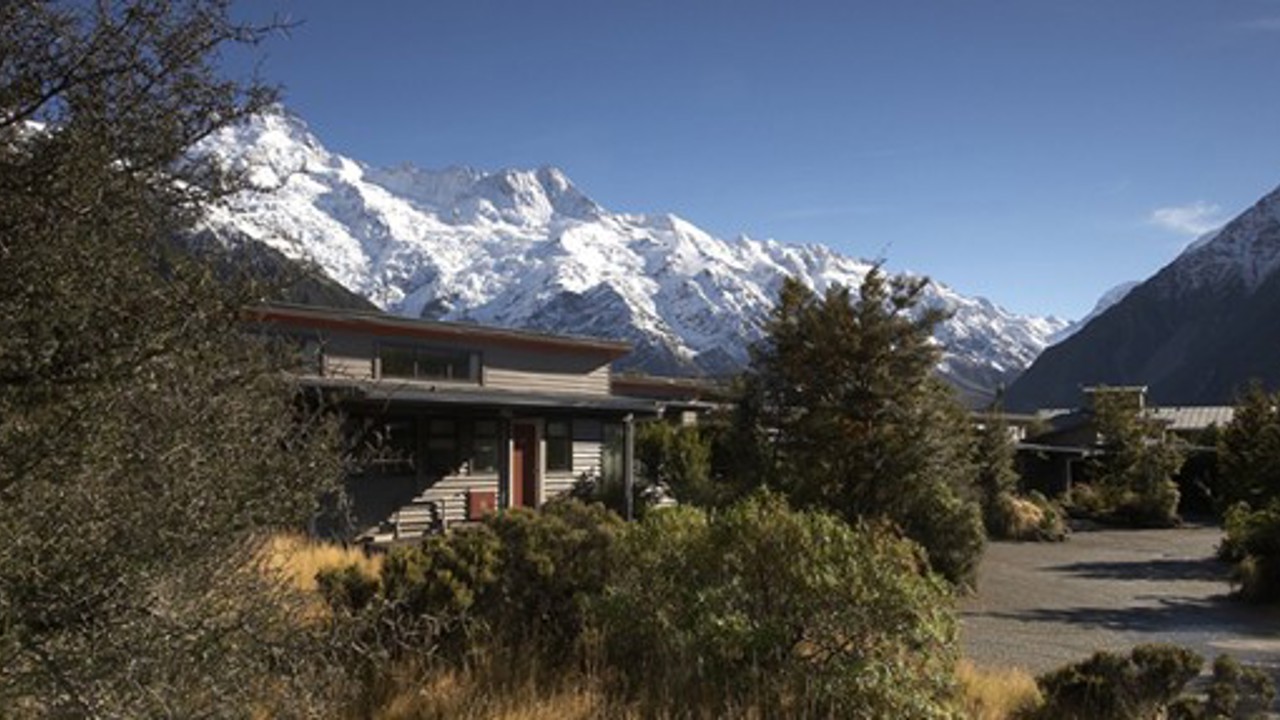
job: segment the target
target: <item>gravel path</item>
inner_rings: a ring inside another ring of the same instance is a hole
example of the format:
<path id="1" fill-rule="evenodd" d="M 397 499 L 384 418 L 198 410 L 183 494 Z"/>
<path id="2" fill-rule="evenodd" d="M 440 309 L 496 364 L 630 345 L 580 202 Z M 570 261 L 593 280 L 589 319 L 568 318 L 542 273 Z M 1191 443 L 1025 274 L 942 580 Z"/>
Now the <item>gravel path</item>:
<path id="1" fill-rule="evenodd" d="M 1018 667 L 1037 673 L 1079 660 L 1100 649 L 1128 651 L 1135 643 L 1170 642 L 1186 645 L 1210 660 L 1224 651 L 1250 663 L 1266 666 L 1273 676 L 1280 677 L 1280 608 L 1257 609 L 1228 599 L 1227 568 L 1212 557 L 1222 531 L 1208 526 L 1169 530 L 1095 530 L 1076 532 L 1064 543 L 990 543 L 979 572 L 979 593 L 960 602 L 964 653 L 980 665 Z"/>

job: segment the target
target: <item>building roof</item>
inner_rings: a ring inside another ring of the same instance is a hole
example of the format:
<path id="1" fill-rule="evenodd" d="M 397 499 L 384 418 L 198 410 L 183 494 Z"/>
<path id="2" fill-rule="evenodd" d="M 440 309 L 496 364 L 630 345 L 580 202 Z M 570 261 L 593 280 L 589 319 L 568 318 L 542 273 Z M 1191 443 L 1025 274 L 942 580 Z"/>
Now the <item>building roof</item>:
<path id="1" fill-rule="evenodd" d="M 1234 407 L 1228 406 L 1174 406 L 1154 408 L 1148 411 L 1155 419 L 1168 423 L 1169 429 L 1175 431 L 1187 431 L 1202 430 L 1212 426 L 1224 427 L 1231 422 L 1234 416 Z"/>
<path id="2" fill-rule="evenodd" d="M 328 308 L 280 303 L 269 303 L 250 310 L 250 320 L 265 324 L 298 325 L 310 328 L 354 331 L 383 336 L 407 337 L 441 341 L 480 341 L 513 346 L 565 352 L 580 352 L 602 354 L 614 360 L 631 353 L 632 345 L 623 341 L 451 322 L 436 321 L 399 317 L 380 312 Z"/>
<path id="3" fill-rule="evenodd" d="M 706 378 L 668 377 L 634 373 L 612 374 L 611 381 L 611 389 L 617 395 L 685 402 L 690 404 L 722 402 L 729 397 L 729 388 L 727 382 Z"/>
<path id="4" fill-rule="evenodd" d="M 656 400 L 606 395 L 559 393 L 532 393 L 482 388 L 461 388 L 382 381 L 308 377 L 302 381 L 312 387 L 329 388 L 349 393 L 358 401 L 404 405 L 439 406 L 462 406 L 497 410 L 506 409 L 570 410 L 659 415 L 664 404 Z"/>

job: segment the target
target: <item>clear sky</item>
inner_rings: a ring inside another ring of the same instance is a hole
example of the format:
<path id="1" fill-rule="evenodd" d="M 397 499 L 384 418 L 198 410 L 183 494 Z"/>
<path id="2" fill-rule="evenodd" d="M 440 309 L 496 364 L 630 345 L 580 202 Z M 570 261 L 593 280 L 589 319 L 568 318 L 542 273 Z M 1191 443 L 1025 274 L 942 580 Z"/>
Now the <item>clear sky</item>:
<path id="1" fill-rule="evenodd" d="M 262 74 L 283 85 L 286 105 L 301 115 L 329 148 L 371 164 L 467 165 L 483 169 L 555 165 L 598 202 L 614 212 L 673 212 L 716 234 L 825 244 L 854 256 L 886 259 L 891 269 L 917 271 L 1020 312 L 1080 317 L 1104 291 L 1120 282 L 1148 277 L 1199 233 L 1245 209 L 1280 182 L 1280 0 L 900 0 L 827 2 L 731 0 L 509 0 L 337 1 L 255 0 L 238 8 L 246 18 L 282 12 L 302 25 L 262 47 Z"/>

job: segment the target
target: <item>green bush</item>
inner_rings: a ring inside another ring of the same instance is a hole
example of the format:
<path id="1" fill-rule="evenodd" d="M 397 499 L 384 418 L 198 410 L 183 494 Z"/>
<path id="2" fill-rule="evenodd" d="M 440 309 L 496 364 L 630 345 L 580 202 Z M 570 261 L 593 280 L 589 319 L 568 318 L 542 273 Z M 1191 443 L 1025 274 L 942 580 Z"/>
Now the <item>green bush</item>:
<path id="1" fill-rule="evenodd" d="M 576 649 L 586 627 L 588 604 L 604 592 L 605 585 L 616 566 L 617 543 L 626 526 L 618 516 L 603 507 L 568 500 L 549 503 L 539 511 L 517 509 L 493 515 L 486 523 L 498 538 L 501 550 L 496 582 L 484 594 L 477 612 L 493 630 L 495 640 L 503 646 L 537 653 L 554 662 L 562 662 Z"/>
<path id="2" fill-rule="evenodd" d="M 1220 655 L 1214 662 L 1212 683 L 1209 687 L 1205 709 L 1207 717 L 1244 718 L 1261 717 L 1270 708 L 1276 697 L 1276 688 L 1270 677 L 1260 669 L 1243 667 L 1238 661 L 1227 655 Z"/>
<path id="3" fill-rule="evenodd" d="M 334 568 L 323 569 L 317 574 L 316 579 L 319 591 L 331 607 L 340 607 L 356 612 L 362 611 L 376 598 L 380 587 L 379 579 L 369 577 L 355 564 Z"/>
<path id="4" fill-rule="evenodd" d="M 1238 586 L 1240 596 L 1245 600 L 1262 603 L 1280 601 L 1280 500 L 1273 500 L 1265 508 L 1255 511 L 1241 502 L 1227 511 L 1224 523 L 1226 535 L 1219 549 L 1219 557 L 1234 563 L 1233 580 Z"/>
<path id="5" fill-rule="evenodd" d="M 625 527 L 621 519 L 601 506 L 568 500 L 549 503 L 539 511 L 517 508 L 490 516 L 482 525 L 424 538 L 421 545 L 393 550 L 384 564 L 376 598 L 368 596 L 367 588 L 340 571 L 322 580 L 329 603 L 354 615 L 368 608 L 369 642 L 379 644 L 391 655 L 437 653 L 454 662 L 482 653 L 538 655 L 552 666 L 572 657 L 587 626 L 587 610 L 591 600 L 601 595 L 613 567 L 616 539 Z"/>
<path id="6" fill-rule="evenodd" d="M 1275 698 L 1275 685 L 1265 672 L 1256 668 L 1246 668 L 1229 655 L 1219 655 L 1213 664 L 1213 679 L 1203 697 L 1185 695 L 1170 705 L 1168 717 L 1172 720 L 1251 720 L 1268 716 L 1267 712 Z"/>
<path id="7" fill-rule="evenodd" d="M 1047 720 L 1125 720 L 1162 717 L 1178 698 L 1186 684 L 1199 673 L 1203 660 L 1199 655 L 1182 647 L 1166 644 L 1149 644 L 1136 647 L 1128 657 L 1110 652 L 1098 652 L 1088 659 L 1043 675 L 1037 680 L 1046 703 L 1037 711 L 1037 717 Z"/>
<path id="8" fill-rule="evenodd" d="M 624 691 L 653 707 L 694 707 L 713 713 L 753 708 L 767 716 L 942 717 L 955 710 L 956 629 L 946 585 L 928 573 L 919 547 L 878 526 L 852 527 L 831 515 L 791 511 L 779 497 L 759 493 L 717 515 L 688 507 L 658 510 L 629 532 L 621 545 L 614 578 L 598 608 L 609 666 Z"/>
<path id="9" fill-rule="evenodd" d="M 649 484 L 662 489 L 680 503 L 709 507 L 723 506 L 732 499 L 732 489 L 712 479 L 712 436 L 715 431 L 709 427 L 681 426 L 661 422 L 643 424 L 638 427 L 636 442 L 636 456 L 639 465 L 638 474 Z"/>

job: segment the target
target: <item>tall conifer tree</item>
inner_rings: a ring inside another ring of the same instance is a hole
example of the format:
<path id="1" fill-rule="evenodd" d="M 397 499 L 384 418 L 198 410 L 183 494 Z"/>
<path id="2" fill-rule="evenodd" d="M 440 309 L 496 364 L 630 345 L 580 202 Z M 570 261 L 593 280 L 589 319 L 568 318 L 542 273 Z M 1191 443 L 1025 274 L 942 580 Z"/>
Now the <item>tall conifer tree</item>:
<path id="1" fill-rule="evenodd" d="M 932 374 L 941 354 L 931 334 L 944 313 L 921 305 L 925 281 L 887 278 L 877 267 L 869 272 L 855 296 L 848 287 L 832 286 L 820 297 L 793 278 L 784 283 L 764 341 L 756 348 L 744 387 L 738 426 L 764 446 L 753 455 L 765 463 L 757 472 L 799 506 L 828 509 L 852 521 L 867 518 L 888 519 L 926 548 L 933 568 L 957 583 L 971 582 L 983 541 L 980 513 L 974 498 L 975 469 L 971 460 L 972 434 L 966 414 L 950 390 Z"/>

